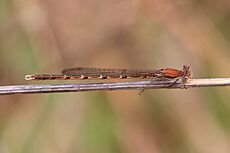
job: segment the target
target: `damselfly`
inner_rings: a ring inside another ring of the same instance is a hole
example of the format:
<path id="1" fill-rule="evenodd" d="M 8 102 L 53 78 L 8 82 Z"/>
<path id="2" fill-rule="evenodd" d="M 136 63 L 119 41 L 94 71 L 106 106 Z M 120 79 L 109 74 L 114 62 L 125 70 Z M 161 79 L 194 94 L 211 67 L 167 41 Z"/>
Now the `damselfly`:
<path id="1" fill-rule="evenodd" d="M 184 65 L 182 70 L 175 69 L 171 68 L 153 69 L 119 69 L 99 68 L 95 68 L 77 67 L 63 70 L 61 74 L 40 74 L 26 75 L 25 78 L 27 80 L 55 80 L 60 79 L 58 80 L 75 79 L 98 79 L 96 78 L 103 79 L 107 79 L 118 78 L 123 79 L 134 78 L 147 79 L 145 78 L 160 79 L 170 79 L 181 78 L 183 85 L 191 76 L 190 67 L 186 65 Z"/>

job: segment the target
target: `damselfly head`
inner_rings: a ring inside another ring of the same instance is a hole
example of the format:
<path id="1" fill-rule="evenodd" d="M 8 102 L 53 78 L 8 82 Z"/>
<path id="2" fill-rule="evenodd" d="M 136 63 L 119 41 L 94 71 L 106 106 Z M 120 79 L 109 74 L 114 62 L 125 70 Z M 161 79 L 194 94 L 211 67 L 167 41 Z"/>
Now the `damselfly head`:
<path id="1" fill-rule="evenodd" d="M 190 66 L 188 65 L 183 65 L 183 75 L 184 79 L 185 79 L 188 80 L 186 79 L 192 78 L 192 72 L 191 74 Z"/>

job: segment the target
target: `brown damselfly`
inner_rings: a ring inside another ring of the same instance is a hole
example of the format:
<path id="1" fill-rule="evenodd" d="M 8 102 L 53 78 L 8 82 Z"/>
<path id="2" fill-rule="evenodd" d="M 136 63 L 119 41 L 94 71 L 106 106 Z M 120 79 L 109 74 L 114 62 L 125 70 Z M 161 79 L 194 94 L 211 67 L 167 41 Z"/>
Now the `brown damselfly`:
<path id="1" fill-rule="evenodd" d="M 186 65 L 184 65 L 182 70 L 175 69 L 171 68 L 153 69 L 119 69 L 99 68 L 98 68 L 77 67 L 63 70 L 61 74 L 40 74 L 26 75 L 25 78 L 27 80 L 57 80 L 76 79 L 107 79 L 118 78 L 122 79 L 133 78 L 145 79 L 149 78 L 156 79 L 175 79 L 179 80 L 179 78 L 181 78 L 183 85 L 191 76 L 190 67 Z"/>

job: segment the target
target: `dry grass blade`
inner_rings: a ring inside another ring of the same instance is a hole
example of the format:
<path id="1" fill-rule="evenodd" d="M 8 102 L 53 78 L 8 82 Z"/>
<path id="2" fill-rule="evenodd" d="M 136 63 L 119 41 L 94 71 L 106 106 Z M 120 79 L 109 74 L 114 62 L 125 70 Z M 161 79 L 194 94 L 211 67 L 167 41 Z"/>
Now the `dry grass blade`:
<path id="1" fill-rule="evenodd" d="M 68 84 L 51 84 L 43 85 L 39 84 L 33 85 L 23 85 L 5 86 L 1 86 L 0 89 L 0 95 L 21 94 L 42 93 L 48 93 L 67 92 L 75 92 L 86 91 L 107 90 L 131 90 L 152 89 L 161 89 L 165 88 L 168 89 L 172 89 L 183 88 L 183 84 L 179 81 L 172 85 L 173 86 L 169 85 L 172 84 L 173 80 L 160 81 L 156 80 L 157 81 L 142 81 L 128 82 L 124 82 L 94 83 L 90 83 Z M 189 79 L 185 84 L 187 88 L 196 87 L 201 87 L 222 86 L 229 86 L 230 84 L 230 78 L 212 78 L 208 79 Z"/>

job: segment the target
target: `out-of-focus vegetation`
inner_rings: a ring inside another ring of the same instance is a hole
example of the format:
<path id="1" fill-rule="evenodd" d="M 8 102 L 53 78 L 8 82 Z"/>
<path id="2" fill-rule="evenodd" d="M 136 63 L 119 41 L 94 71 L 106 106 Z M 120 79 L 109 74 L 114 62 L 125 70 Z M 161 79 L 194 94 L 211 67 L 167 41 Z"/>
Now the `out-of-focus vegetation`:
<path id="1" fill-rule="evenodd" d="M 194 77 L 230 77 L 230 71 L 230 19 L 230 2 L 226 0 L 190 0 L 186 1 L 178 0 L 174 1 L 166 0 L 70 0 L 63 1 L 58 0 L 0 0 L 0 85 L 47 83 L 58 83 L 55 81 L 33 82 L 25 82 L 24 75 L 32 73 L 58 73 L 64 68 L 79 66 L 115 68 L 153 68 L 170 67 L 181 68 L 183 64 L 190 64 L 192 68 Z M 7 153 L 55 153 L 59 152 L 104 153 L 154 153 L 195 153 L 229 153 L 230 113 L 230 87 L 225 87 L 182 90 L 147 90 L 139 97 L 139 91 L 122 91 L 100 92 L 70 93 L 4 96 L 0 96 L 0 152 Z"/>

